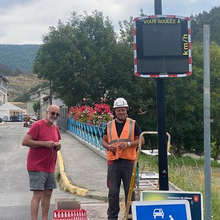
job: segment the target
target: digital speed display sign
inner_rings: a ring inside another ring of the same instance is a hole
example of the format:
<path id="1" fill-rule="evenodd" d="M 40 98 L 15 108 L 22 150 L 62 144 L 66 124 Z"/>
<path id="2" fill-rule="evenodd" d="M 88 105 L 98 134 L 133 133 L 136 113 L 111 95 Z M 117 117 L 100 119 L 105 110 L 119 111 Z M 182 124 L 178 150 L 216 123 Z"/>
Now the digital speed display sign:
<path id="1" fill-rule="evenodd" d="M 140 17 L 134 19 L 134 71 L 136 76 L 141 77 L 150 77 L 154 78 L 159 77 L 183 77 L 188 76 L 192 74 L 191 42 L 190 27 L 190 19 L 187 17 L 183 17 L 171 15 L 154 15 L 150 16 Z"/>

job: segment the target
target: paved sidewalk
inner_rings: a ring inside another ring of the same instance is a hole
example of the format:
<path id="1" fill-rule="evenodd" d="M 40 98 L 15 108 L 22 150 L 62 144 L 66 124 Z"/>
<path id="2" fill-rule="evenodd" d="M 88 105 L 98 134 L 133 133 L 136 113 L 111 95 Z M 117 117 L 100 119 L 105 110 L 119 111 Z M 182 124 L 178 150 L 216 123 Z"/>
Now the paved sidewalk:
<path id="1" fill-rule="evenodd" d="M 105 155 L 101 156 L 90 149 L 84 141 L 76 137 L 68 131 L 67 132 L 61 131 L 61 143 L 62 147 L 60 153 L 58 156 L 58 169 L 60 169 L 61 179 L 61 184 L 66 191 L 70 191 L 70 193 L 91 198 L 105 200 L 107 199 L 108 189 L 106 184 L 107 180 L 107 161 L 104 156 Z M 61 171 L 64 170 L 64 172 Z"/>

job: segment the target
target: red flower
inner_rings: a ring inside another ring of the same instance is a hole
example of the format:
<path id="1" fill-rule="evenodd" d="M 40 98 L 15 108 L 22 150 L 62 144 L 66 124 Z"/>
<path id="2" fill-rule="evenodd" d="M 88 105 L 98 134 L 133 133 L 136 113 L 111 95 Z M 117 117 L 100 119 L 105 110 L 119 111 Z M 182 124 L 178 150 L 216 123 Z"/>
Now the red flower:
<path id="1" fill-rule="evenodd" d="M 103 123 L 107 123 L 108 121 L 112 120 L 113 116 L 113 115 L 110 110 L 110 107 L 106 104 L 95 104 L 94 110 L 92 107 L 88 106 L 82 106 L 80 107 L 74 106 L 69 109 L 69 117 L 79 121 L 85 123 L 96 125 L 99 125 Z"/>

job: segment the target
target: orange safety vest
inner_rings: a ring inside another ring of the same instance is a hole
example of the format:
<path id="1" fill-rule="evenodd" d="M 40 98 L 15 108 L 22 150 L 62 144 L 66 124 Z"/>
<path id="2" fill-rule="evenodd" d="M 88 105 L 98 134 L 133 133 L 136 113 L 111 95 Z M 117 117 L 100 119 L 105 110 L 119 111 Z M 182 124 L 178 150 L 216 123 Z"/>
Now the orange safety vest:
<path id="1" fill-rule="evenodd" d="M 121 133 L 120 137 L 118 137 L 117 133 L 115 120 L 112 121 L 107 124 L 107 138 L 108 144 L 115 145 L 113 146 L 118 146 L 123 142 L 134 141 L 134 138 L 135 120 L 133 120 L 129 118 L 127 118 L 125 124 Z M 136 147 L 138 146 L 132 146 L 134 147 L 129 147 L 125 149 L 121 149 L 118 147 L 116 148 L 115 155 L 113 152 L 109 151 L 108 150 L 106 155 L 108 161 L 116 160 L 120 158 L 131 160 L 135 160 L 136 156 Z"/>

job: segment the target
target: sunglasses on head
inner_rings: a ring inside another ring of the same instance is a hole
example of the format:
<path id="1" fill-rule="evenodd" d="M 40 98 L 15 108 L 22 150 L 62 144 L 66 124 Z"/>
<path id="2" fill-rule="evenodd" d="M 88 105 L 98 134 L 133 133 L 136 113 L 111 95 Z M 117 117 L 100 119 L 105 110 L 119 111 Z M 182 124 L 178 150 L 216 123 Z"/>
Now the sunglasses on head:
<path id="1" fill-rule="evenodd" d="M 55 112 L 50 112 L 52 116 L 56 115 L 58 118 L 60 115 L 60 114 Z"/>

